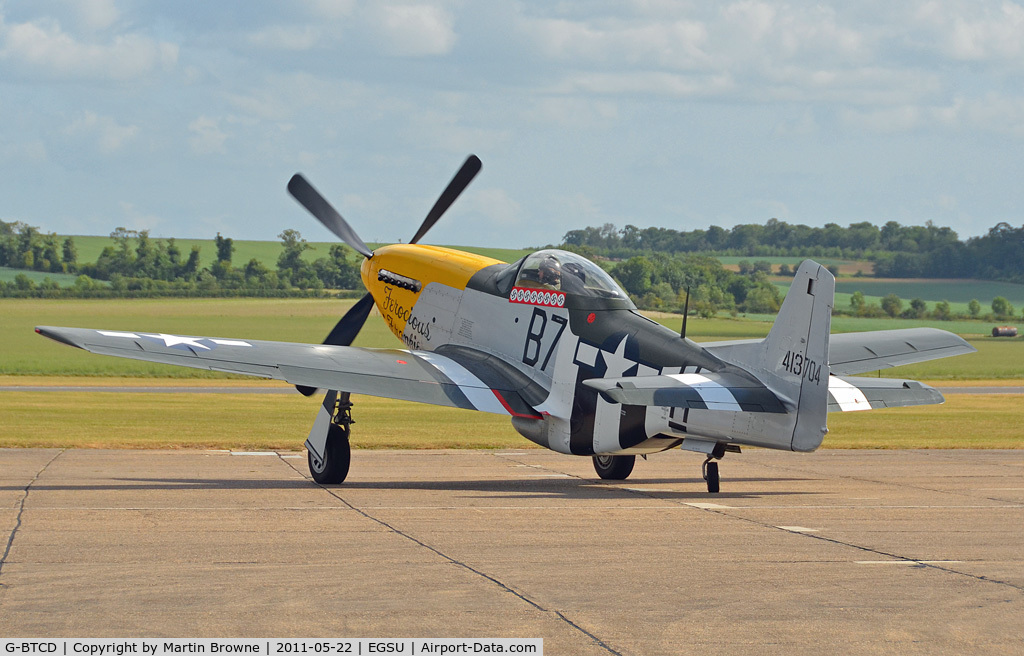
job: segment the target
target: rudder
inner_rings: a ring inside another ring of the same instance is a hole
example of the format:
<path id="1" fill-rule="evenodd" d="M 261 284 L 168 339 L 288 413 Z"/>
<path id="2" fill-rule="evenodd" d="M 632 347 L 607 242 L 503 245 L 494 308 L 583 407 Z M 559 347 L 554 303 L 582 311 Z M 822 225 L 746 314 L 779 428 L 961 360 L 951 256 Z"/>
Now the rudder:
<path id="1" fill-rule="evenodd" d="M 828 360 L 831 313 L 834 302 L 835 279 L 825 266 L 806 259 L 799 267 L 770 332 L 763 342 L 757 369 L 771 389 L 787 398 L 796 405 L 797 414 L 790 447 L 796 451 L 812 451 L 820 445 L 827 430 L 826 418 L 827 414 L 829 371 Z"/>

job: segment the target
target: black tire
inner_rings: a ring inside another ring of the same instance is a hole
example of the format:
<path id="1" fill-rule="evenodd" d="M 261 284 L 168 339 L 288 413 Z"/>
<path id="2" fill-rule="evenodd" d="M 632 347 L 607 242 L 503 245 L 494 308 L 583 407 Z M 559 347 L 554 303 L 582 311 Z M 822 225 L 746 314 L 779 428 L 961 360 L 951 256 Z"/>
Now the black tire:
<path id="1" fill-rule="evenodd" d="M 350 454 L 349 431 L 336 424 L 331 424 L 329 428 L 325 448 L 324 460 L 320 467 L 316 467 L 312 454 L 307 456 L 309 470 L 314 481 L 322 485 L 340 484 L 346 479 L 350 465 Z"/>
<path id="2" fill-rule="evenodd" d="M 596 455 L 592 457 L 595 470 L 601 479 L 612 480 L 624 480 L 629 476 L 633 469 L 635 462 L 635 455 L 622 456 L 606 455 Z"/>
<path id="3" fill-rule="evenodd" d="M 707 487 L 709 493 L 719 493 L 720 487 L 719 467 L 717 462 L 712 461 L 712 462 L 707 463 L 707 469 L 706 473 Z"/>

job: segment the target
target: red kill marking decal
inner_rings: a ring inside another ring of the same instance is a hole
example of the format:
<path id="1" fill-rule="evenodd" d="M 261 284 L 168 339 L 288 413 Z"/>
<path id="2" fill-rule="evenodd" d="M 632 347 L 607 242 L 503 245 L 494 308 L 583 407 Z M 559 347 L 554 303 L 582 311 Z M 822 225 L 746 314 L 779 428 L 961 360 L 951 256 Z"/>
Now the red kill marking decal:
<path id="1" fill-rule="evenodd" d="M 592 324 L 596 319 L 596 314 L 592 312 L 588 314 L 587 319 L 586 319 L 588 324 Z"/>
<path id="2" fill-rule="evenodd" d="M 509 301 L 515 303 L 520 303 L 553 307 L 564 307 L 565 301 L 565 295 L 563 292 L 540 289 L 531 289 L 514 287 L 509 296 Z"/>

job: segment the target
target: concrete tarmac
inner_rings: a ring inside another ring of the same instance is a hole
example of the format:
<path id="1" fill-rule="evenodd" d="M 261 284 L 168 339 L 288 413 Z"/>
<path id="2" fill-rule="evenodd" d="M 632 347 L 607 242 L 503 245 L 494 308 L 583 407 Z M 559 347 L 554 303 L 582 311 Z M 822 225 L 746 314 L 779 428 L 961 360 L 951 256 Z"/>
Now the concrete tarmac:
<path id="1" fill-rule="evenodd" d="M 318 487 L 308 479 L 304 454 L 232 454 L 221 452 L 0 449 L 0 637 L 543 637 L 546 654 L 853 654 L 1024 654 L 1024 451 L 826 451 L 805 455 L 754 450 L 722 460 L 722 494 L 706 494 L 698 455 L 671 451 L 638 461 L 630 480 L 614 483 L 598 481 L 588 459 L 538 451 L 355 451 L 349 482 L 334 488 Z"/>

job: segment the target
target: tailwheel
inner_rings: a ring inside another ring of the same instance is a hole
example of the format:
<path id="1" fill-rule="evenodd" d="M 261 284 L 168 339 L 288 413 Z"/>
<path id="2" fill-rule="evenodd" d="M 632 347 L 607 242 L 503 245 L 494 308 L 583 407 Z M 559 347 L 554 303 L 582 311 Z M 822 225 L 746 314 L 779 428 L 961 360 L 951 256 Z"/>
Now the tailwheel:
<path id="1" fill-rule="evenodd" d="M 719 467 L 716 461 L 723 458 L 726 452 L 741 453 L 740 446 L 721 442 L 716 443 L 704 462 L 702 466 L 703 479 L 707 482 L 707 488 L 709 493 L 719 493 L 720 489 L 720 484 Z"/>
<path id="2" fill-rule="evenodd" d="M 592 457 L 595 470 L 601 479 L 612 480 L 623 480 L 627 478 L 632 471 L 635 463 L 635 455 L 624 456 L 604 455 L 596 455 Z"/>
<path id="3" fill-rule="evenodd" d="M 307 457 L 310 472 L 314 481 L 320 484 L 341 484 L 347 476 L 350 465 L 350 448 L 349 437 L 350 431 L 349 427 L 331 423 L 329 427 L 323 460 L 317 459 L 310 451 Z"/>
<path id="4" fill-rule="evenodd" d="M 719 493 L 720 489 L 720 480 L 718 463 L 712 460 L 712 455 L 705 461 L 703 467 L 703 477 L 707 483 L 707 488 L 709 493 Z"/>

